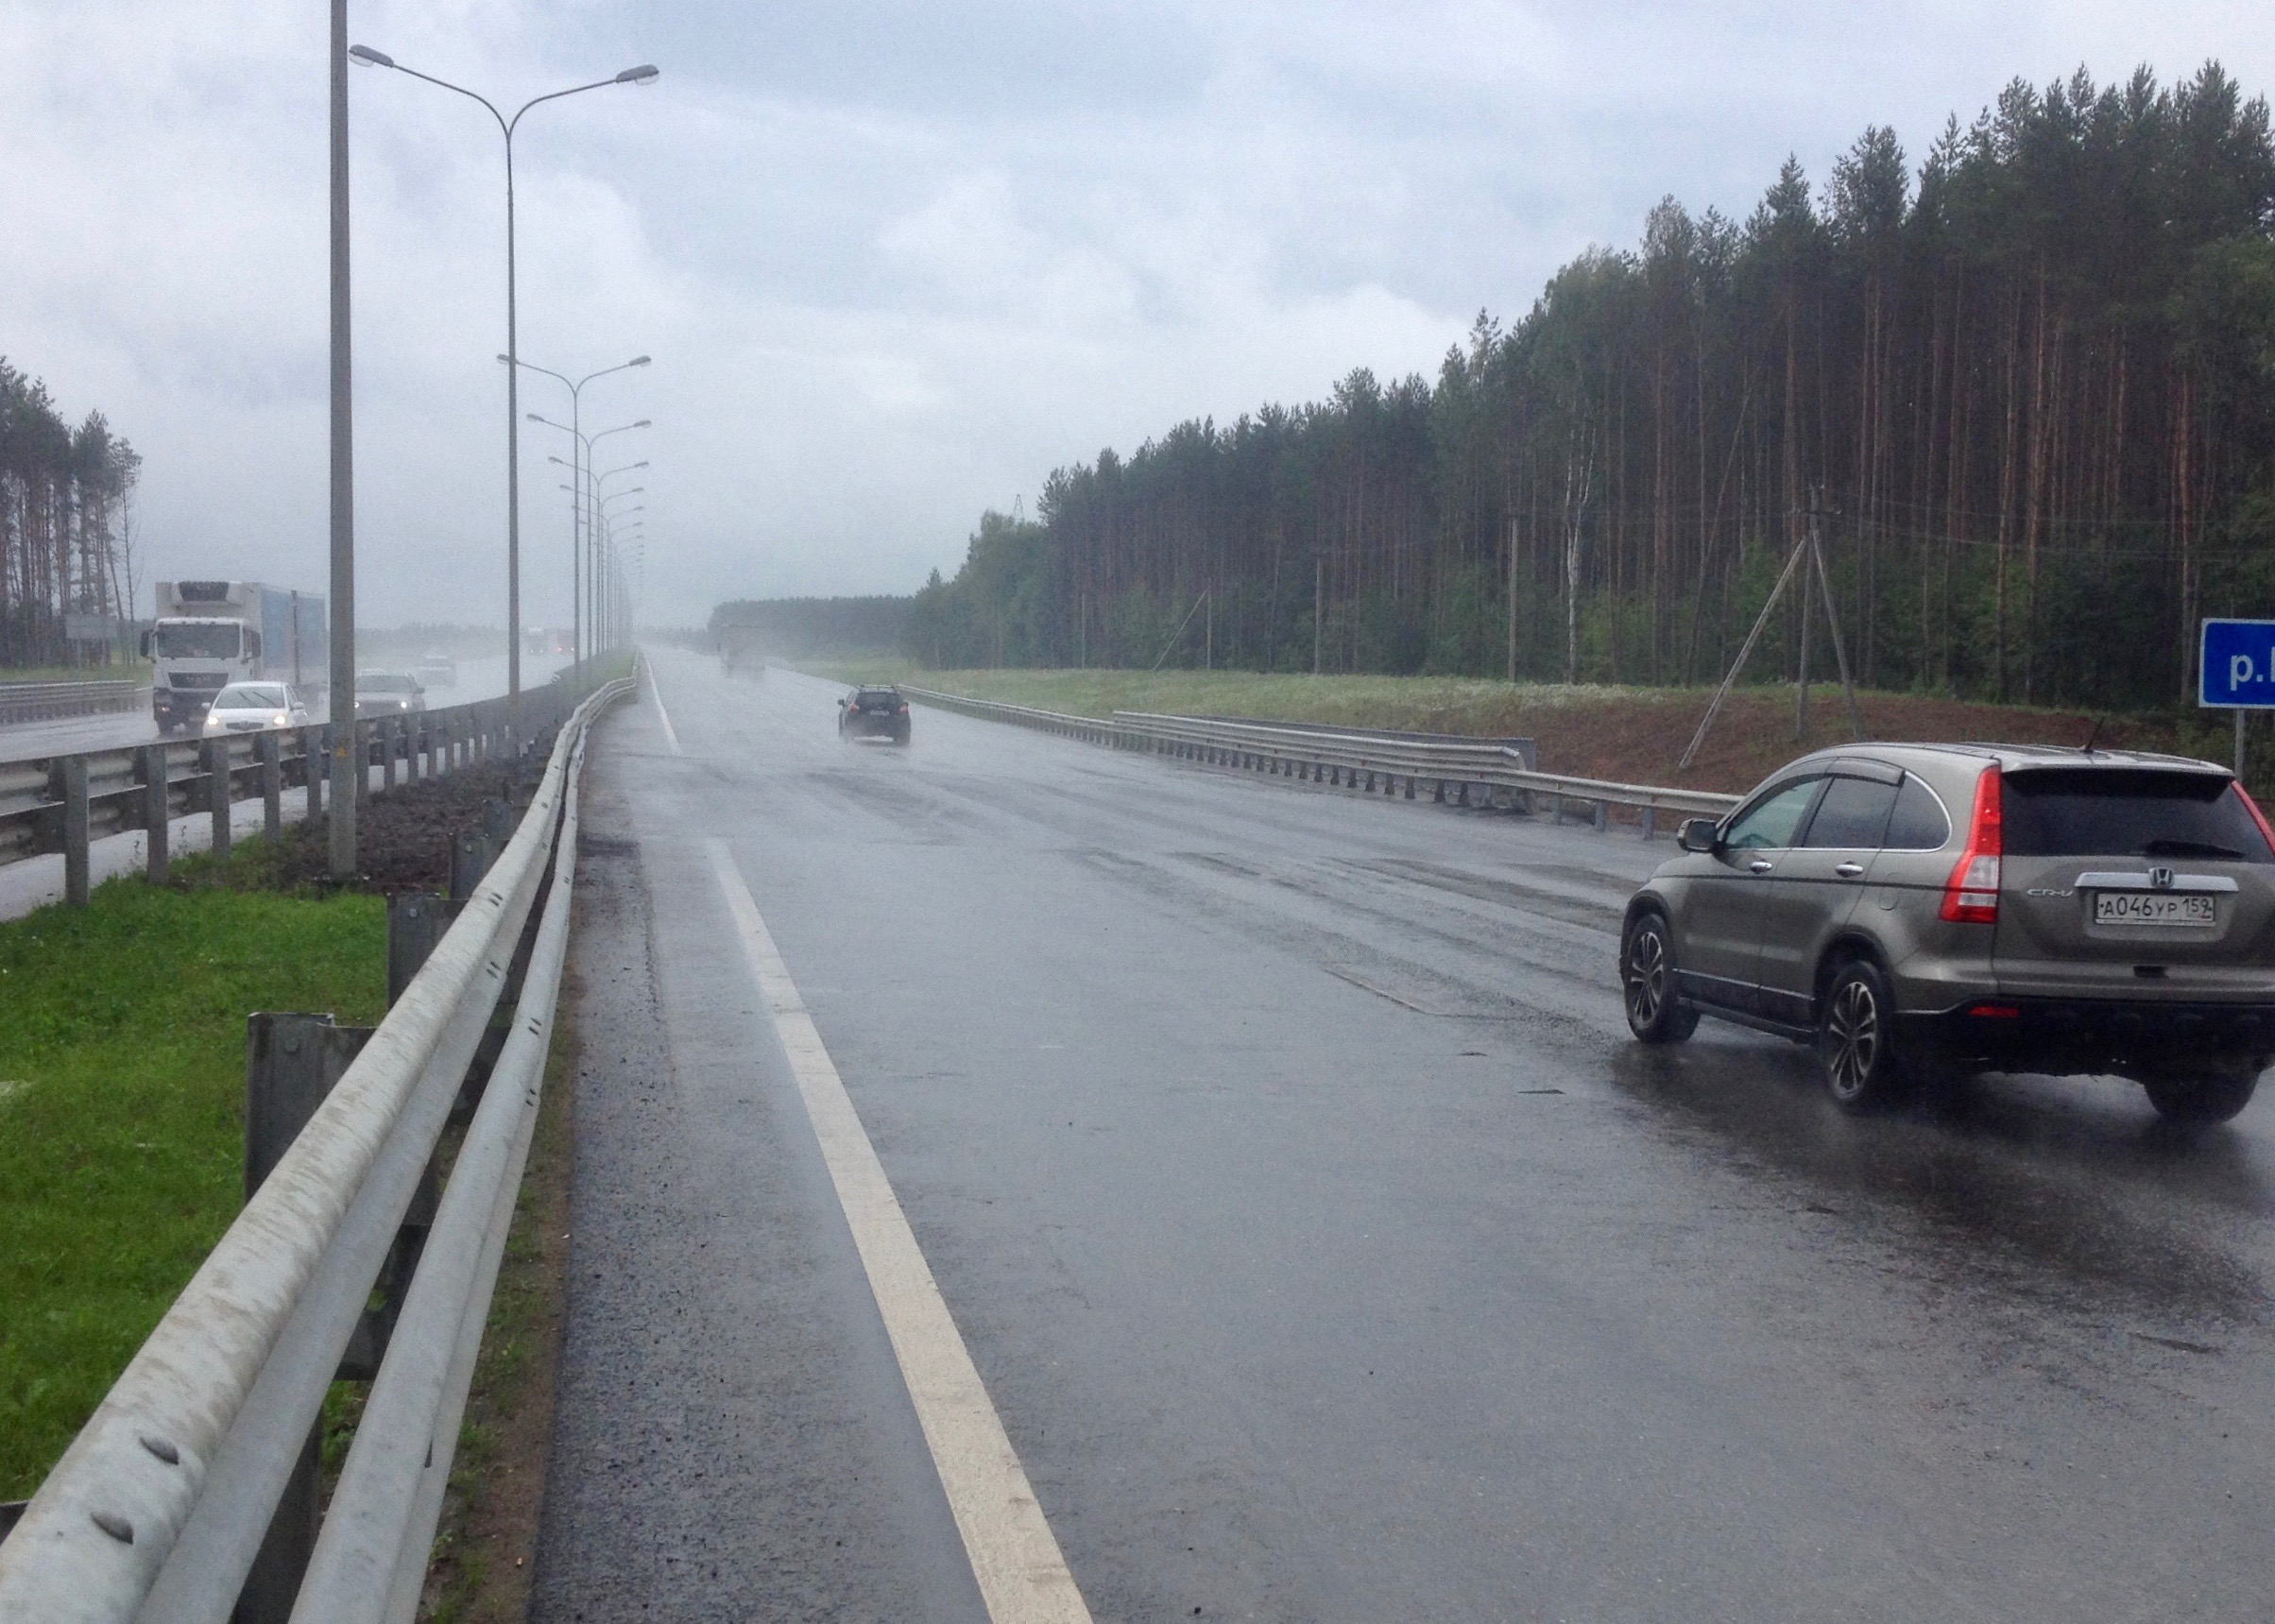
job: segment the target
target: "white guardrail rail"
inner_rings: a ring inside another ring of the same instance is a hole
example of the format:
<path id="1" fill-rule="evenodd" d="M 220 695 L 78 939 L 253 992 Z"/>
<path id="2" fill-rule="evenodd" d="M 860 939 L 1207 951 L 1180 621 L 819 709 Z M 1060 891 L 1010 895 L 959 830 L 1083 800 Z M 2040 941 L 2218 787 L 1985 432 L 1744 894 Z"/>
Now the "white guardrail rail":
<path id="1" fill-rule="evenodd" d="M 1534 771 L 1530 742 L 1352 729 L 1314 724 L 1266 722 L 1118 711 L 1106 720 L 971 698 L 903 685 L 899 691 L 915 701 L 981 718 L 1014 724 L 1115 747 L 1152 751 L 1188 760 L 1382 794 L 1466 806 L 1500 805 L 1530 813 L 1547 810 L 1560 822 L 1572 811 L 1607 829 L 1612 808 L 1634 809 L 1645 839 L 1659 833 L 1663 814 L 1721 817 L 1740 797 L 1718 793 L 1600 780 Z"/>
<path id="2" fill-rule="evenodd" d="M 568 932 L 577 829 L 577 784 L 590 721 L 635 686 L 624 679 L 600 689 L 567 716 L 520 826 L 448 929 L 42 1485 L 0 1547 L 0 1619 L 52 1624 L 225 1624 L 270 1542 L 294 1537 L 279 1511 L 296 1472 L 313 1472 L 314 1428 L 511 975 L 534 909 L 539 912 L 517 1005 L 428 1228 L 327 1513 L 289 1561 L 292 1620 L 409 1624 L 418 1604 L 483 1328 L 534 1124 Z"/>
<path id="3" fill-rule="evenodd" d="M 0 681 L 0 726 L 144 709 L 150 703 L 150 686 L 128 680 L 95 680 L 30 683 Z"/>

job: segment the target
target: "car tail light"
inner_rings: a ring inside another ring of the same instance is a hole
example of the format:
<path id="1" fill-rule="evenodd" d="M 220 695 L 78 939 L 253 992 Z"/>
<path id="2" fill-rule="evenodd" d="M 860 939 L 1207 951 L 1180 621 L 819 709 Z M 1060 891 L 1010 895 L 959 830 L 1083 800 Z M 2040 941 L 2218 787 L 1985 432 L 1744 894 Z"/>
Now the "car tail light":
<path id="1" fill-rule="evenodd" d="M 1950 874 L 1941 907 L 1941 917 L 1945 921 L 1993 924 L 1997 920 L 2003 843 L 2003 804 L 2000 768 L 1994 763 L 1983 771 L 1977 781 L 1967 847 Z"/>
<path id="2" fill-rule="evenodd" d="M 2275 854 L 2275 828 L 2271 828 L 2268 820 L 2256 802 L 2246 790 L 2241 781 L 2237 779 L 2232 786 L 2235 794 L 2249 812 L 2261 833 L 2267 843 L 2271 854 Z"/>

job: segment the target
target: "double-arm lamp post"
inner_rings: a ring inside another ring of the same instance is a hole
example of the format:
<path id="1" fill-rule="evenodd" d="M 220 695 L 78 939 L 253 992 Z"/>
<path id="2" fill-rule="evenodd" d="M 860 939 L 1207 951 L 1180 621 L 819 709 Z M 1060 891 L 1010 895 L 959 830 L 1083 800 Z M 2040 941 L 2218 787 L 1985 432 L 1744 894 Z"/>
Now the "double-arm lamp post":
<path id="1" fill-rule="evenodd" d="M 384 53 L 360 44 L 349 47 L 348 56 L 367 65 L 398 71 L 478 102 L 494 117 L 504 138 L 505 163 L 506 312 L 508 509 L 507 550 L 508 576 L 508 668 L 512 727 L 518 748 L 522 733 L 520 704 L 522 629 L 520 604 L 518 434 L 521 414 L 518 403 L 519 376 L 514 220 L 513 139 L 521 119 L 537 105 L 590 91 L 623 84 L 652 84 L 660 71 L 653 64 L 635 65 L 611 77 L 533 97 L 509 116 L 479 93 L 402 65 Z"/>
<path id="2" fill-rule="evenodd" d="M 582 469 L 591 469 L 593 447 L 601 440 L 610 436 L 652 427 L 652 419 L 642 419 L 586 436 L 575 424 L 560 422 L 533 412 L 525 415 L 528 420 L 570 434 L 582 458 Z M 597 603 L 591 595 L 590 569 L 591 565 L 590 526 L 588 513 L 587 529 L 588 541 L 584 565 L 586 575 L 585 596 L 588 606 Z"/>
<path id="3" fill-rule="evenodd" d="M 499 361 L 563 382 L 572 396 L 573 459 L 585 442 L 577 425 L 581 423 L 581 388 L 595 379 L 629 369 L 649 367 L 652 358 L 643 354 L 613 367 L 603 368 L 573 381 L 561 373 L 502 354 Z M 573 666 L 581 657 L 586 608 L 582 580 L 582 496 L 573 510 L 572 564 L 573 598 Z M 573 481 L 582 478 L 579 463 L 571 462 Z M 529 414 L 532 420 L 546 421 L 536 414 Z"/>

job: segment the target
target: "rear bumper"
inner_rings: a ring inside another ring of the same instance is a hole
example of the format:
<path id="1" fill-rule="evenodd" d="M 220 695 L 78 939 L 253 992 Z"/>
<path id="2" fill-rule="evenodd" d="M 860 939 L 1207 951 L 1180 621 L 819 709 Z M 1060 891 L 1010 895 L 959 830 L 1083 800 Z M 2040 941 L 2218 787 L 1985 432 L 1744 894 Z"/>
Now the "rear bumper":
<path id="1" fill-rule="evenodd" d="M 2256 1071 L 2275 1062 L 2275 1003 L 2244 1003 L 1987 998 L 1968 1000 L 1950 1009 L 1904 1017 L 1907 1034 L 1949 1061 L 2051 1074 L 2128 1074 L 2251 1066 Z"/>

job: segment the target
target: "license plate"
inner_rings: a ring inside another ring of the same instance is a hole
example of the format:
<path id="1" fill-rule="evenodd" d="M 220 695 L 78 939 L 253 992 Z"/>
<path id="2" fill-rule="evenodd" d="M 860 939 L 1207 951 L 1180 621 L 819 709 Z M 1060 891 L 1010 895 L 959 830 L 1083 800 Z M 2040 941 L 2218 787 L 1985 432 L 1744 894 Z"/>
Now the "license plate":
<path id="1" fill-rule="evenodd" d="M 2142 892 L 2097 892 L 2095 897 L 2095 922 L 2099 925 L 2136 925 L 2210 928 L 2216 923 L 2215 897 L 2207 894 L 2182 894 Z"/>

